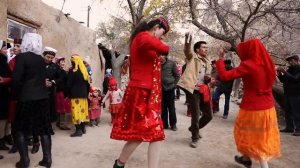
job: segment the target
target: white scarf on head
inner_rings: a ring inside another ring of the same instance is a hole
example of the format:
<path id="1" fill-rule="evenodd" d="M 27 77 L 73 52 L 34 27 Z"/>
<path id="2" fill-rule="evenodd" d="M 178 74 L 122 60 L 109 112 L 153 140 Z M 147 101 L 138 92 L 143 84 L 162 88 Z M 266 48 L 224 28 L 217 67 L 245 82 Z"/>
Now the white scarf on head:
<path id="1" fill-rule="evenodd" d="M 0 40 L 0 49 L 2 49 L 4 41 L 2 40 Z"/>
<path id="2" fill-rule="evenodd" d="M 42 39 L 41 35 L 34 33 L 26 33 L 23 38 L 21 46 L 21 49 L 22 53 L 27 52 L 32 52 L 38 55 L 41 55 L 42 53 L 43 48 L 42 43 Z"/>

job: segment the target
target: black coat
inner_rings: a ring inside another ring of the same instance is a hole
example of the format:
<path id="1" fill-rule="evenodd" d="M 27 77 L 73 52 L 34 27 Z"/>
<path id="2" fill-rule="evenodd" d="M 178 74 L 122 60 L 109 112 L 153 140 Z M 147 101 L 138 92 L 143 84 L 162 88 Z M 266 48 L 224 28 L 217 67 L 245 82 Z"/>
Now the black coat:
<path id="1" fill-rule="evenodd" d="M 10 94 L 9 91 L 9 84 L 0 84 L 0 119 L 5 119 L 8 113 L 9 107 Z M 6 78 L 10 78 L 11 76 L 11 72 L 9 66 L 7 62 L 7 58 L 5 55 L 1 54 L 0 55 L 0 76 Z"/>
<path id="2" fill-rule="evenodd" d="M 75 72 L 72 71 L 74 70 L 70 70 L 68 74 L 67 89 L 68 87 L 68 97 L 71 98 L 88 98 L 88 95 L 90 86 L 88 82 L 89 81 L 84 80 L 84 78 L 80 70 L 78 70 Z"/>
<path id="3" fill-rule="evenodd" d="M 57 87 L 56 90 L 58 92 L 66 92 L 67 81 L 68 79 L 68 74 L 65 70 L 61 69 L 59 71 L 61 79 L 60 83 L 55 87 Z"/>
<path id="4" fill-rule="evenodd" d="M 279 80 L 283 83 L 284 90 L 284 94 L 288 95 L 292 95 L 299 96 L 300 94 L 300 65 L 295 65 L 297 66 L 290 66 L 287 71 L 287 74 L 281 74 L 281 72 L 278 76 Z"/>
<path id="5" fill-rule="evenodd" d="M 41 56 L 31 52 L 25 52 L 27 53 L 22 53 L 17 56 L 16 59 L 16 64 L 14 68 L 12 78 L 12 82 L 13 92 L 16 97 L 17 100 L 22 101 L 31 101 L 38 100 L 47 99 L 48 97 L 47 89 L 45 84 L 46 76 L 46 71 L 44 59 Z"/>
<path id="6" fill-rule="evenodd" d="M 60 67 L 57 64 L 51 63 L 50 64 L 46 64 L 46 78 L 47 78 L 51 81 L 55 81 L 53 82 L 52 83 L 52 87 L 48 88 L 48 92 L 51 94 L 54 94 L 56 90 L 56 87 L 62 83 L 63 82 L 63 78 L 62 76 Z"/>
<path id="7" fill-rule="evenodd" d="M 234 80 L 230 81 L 221 81 L 219 78 L 218 74 L 217 73 L 215 74 L 216 76 L 217 87 L 220 91 L 228 93 L 229 91 L 229 93 L 232 92 L 232 91 Z M 227 67 L 226 68 L 227 72 L 228 71 L 234 68 L 231 66 Z"/>

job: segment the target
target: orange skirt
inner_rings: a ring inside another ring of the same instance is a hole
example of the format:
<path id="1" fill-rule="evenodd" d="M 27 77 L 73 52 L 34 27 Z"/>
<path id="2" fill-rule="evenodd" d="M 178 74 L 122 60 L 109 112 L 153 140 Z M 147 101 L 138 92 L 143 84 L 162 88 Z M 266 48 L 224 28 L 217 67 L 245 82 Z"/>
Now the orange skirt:
<path id="1" fill-rule="evenodd" d="M 274 107 L 269 109 L 263 110 L 249 111 L 251 110 L 240 109 L 238 116 L 237 116 L 234 128 L 234 133 L 235 141 L 237 146 L 237 150 L 242 154 L 251 158 L 255 160 L 262 161 L 267 161 L 280 156 L 280 139 L 278 126 L 276 112 Z"/>

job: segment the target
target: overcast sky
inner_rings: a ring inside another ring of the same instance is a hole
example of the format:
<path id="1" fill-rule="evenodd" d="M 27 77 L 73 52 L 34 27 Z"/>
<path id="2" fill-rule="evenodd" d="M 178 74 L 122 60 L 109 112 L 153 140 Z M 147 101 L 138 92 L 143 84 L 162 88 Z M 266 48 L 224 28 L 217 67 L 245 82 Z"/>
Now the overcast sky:
<path id="1" fill-rule="evenodd" d="M 85 22 L 85 26 L 87 22 L 87 13 L 88 5 L 92 5 L 91 8 L 92 8 L 90 14 L 90 28 L 95 29 L 98 23 L 101 22 L 107 22 L 112 15 L 115 16 L 121 16 L 119 8 L 118 10 L 118 5 L 116 0 L 103 0 L 100 4 L 100 0 L 66 0 L 63 11 L 64 13 L 68 13 L 72 14 L 70 16 L 76 20 Z M 63 4 L 63 0 L 42 0 L 42 1 L 50 6 L 51 6 L 60 10 Z"/>

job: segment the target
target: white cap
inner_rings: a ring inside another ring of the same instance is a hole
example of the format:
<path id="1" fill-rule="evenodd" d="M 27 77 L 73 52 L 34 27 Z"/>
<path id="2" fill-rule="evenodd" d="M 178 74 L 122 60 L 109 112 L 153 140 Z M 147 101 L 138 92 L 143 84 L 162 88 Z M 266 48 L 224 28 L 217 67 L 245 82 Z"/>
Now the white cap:
<path id="1" fill-rule="evenodd" d="M 51 47 L 46 46 L 44 49 L 44 51 L 50 51 L 56 53 L 57 53 L 57 50 Z"/>

